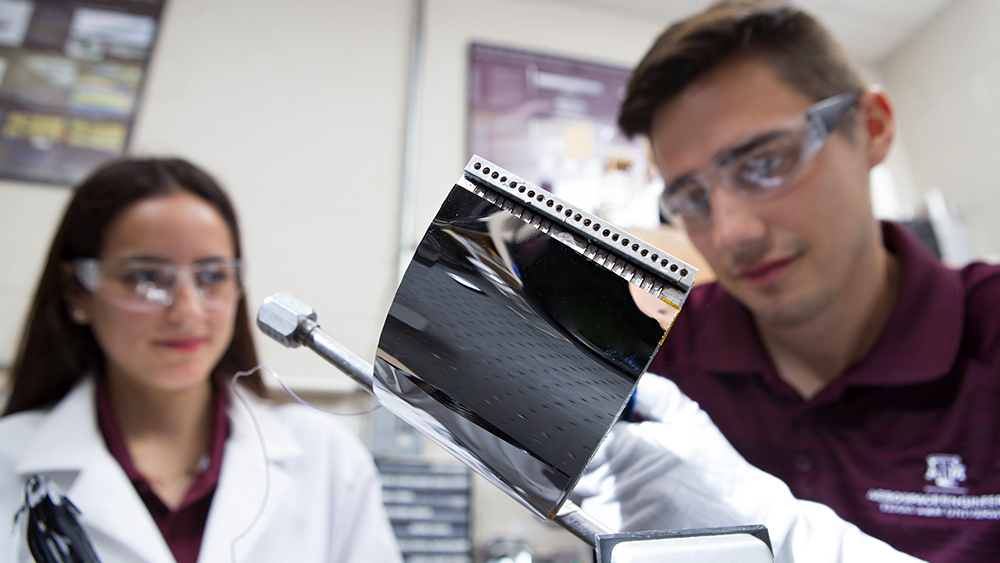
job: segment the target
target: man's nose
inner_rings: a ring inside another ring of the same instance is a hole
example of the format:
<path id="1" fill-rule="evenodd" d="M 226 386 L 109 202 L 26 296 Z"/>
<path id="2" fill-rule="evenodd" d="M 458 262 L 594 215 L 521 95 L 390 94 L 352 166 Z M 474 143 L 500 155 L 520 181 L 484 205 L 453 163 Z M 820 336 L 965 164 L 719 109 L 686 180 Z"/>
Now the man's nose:
<path id="1" fill-rule="evenodd" d="M 712 243 L 715 248 L 728 251 L 738 251 L 759 242 L 766 236 L 766 225 L 762 218 L 755 212 L 753 204 L 722 187 L 714 188 L 710 197 L 712 213 Z"/>

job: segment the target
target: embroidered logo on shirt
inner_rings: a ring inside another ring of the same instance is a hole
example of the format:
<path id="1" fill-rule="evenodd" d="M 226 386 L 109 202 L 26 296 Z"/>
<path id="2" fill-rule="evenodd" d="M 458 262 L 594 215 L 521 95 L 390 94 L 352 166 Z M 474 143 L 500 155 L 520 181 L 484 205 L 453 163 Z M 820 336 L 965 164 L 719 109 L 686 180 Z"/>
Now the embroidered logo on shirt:
<path id="1" fill-rule="evenodd" d="M 969 490 L 957 484 L 966 480 L 966 466 L 961 463 L 961 456 L 953 454 L 931 454 L 926 457 L 927 469 L 924 479 L 930 481 L 934 481 L 934 485 L 925 486 L 924 491 L 928 493 L 947 493 L 964 494 Z"/>
<path id="2" fill-rule="evenodd" d="M 1000 494 L 988 495 L 967 495 L 968 489 L 958 485 L 967 479 L 967 468 L 962 462 L 961 456 L 954 454 L 931 454 L 926 457 L 927 469 L 923 478 L 934 483 L 923 488 L 923 492 L 896 491 L 884 489 L 869 489 L 866 494 L 866 499 L 877 504 L 881 513 L 935 518 L 970 520 L 1000 520 Z"/>

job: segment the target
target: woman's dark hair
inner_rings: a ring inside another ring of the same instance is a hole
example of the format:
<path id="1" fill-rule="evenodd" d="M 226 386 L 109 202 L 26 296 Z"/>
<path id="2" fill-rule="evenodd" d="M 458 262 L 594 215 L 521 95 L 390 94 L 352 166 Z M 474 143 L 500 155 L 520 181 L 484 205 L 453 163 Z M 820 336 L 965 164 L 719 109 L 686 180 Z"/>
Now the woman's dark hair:
<path id="1" fill-rule="evenodd" d="M 192 164 L 182 159 L 123 159 L 102 166 L 79 185 L 57 230 L 30 308 L 11 372 L 9 397 L 3 416 L 53 403 L 63 398 L 86 372 L 101 372 L 104 368 L 104 356 L 89 327 L 76 324 L 71 320 L 65 294 L 78 282 L 66 273 L 65 264 L 76 258 L 96 258 L 100 254 L 108 226 L 127 207 L 149 197 L 185 192 L 198 196 L 217 210 L 230 229 L 237 257 L 241 257 L 240 236 L 235 212 L 224 191 L 212 177 Z M 237 371 L 251 368 L 258 363 L 252 336 L 245 296 L 241 296 L 237 308 L 233 338 L 228 348 L 213 372 L 212 377 L 226 379 Z M 242 379 L 258 395 L 264 395 L 264 385 L 258 374 Z"/>
<path id="2" fill-rule="evenodd" d="M 831 35 L 819 22 L 787 0 L 724 0 L 689 18 L 671 25 L 655 42 L 633 73 L 619 116 L 619 126 L 626 135 L 649 134 L 655 112 L 667 101 L 673 98 L 694 81 L 727 62 L 742 57 L 756 57 L 770 67 L 783 82 L 815 102 L 842 93 L 862 90 L 864 85 L 859 74 Z M 843 131 L 850 136 L 853 126 L 851 120 L 843 120 Z"/>

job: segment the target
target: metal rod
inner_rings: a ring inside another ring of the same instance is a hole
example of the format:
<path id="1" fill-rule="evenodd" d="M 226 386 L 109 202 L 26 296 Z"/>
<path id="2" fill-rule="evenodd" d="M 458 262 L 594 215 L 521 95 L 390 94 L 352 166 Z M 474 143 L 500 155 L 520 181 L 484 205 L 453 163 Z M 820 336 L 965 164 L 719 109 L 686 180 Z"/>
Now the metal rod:
<path id="1" fill-rule="evenodd" d="M 265 299 L 258 313 L 257 324 L 264 333 L 285 346 L 293 348 L 302 345 L 311 349 L 350 377 L 373 396 L 374 367 L 319 328 L 315 311 L 308 305 L 286 293 L 277 293 Z M 566 500 L 560 508 L 553 521 L 592 547 L 596 547 L 598 535 L 613 533 L 606 526 L 595 520 L 572 501 Z"/>
<path id="2" fill-rule="evenodd" d="M 258 311 L 257 324 L 262 332 L 286 347 L 294 348 L 304 344 L 342 371 L 371 394 L 373 394 L 373 366 L 320 329 L 317 321 L 318 317 L 312 307 L 285 292 L 278 292 L 266 298 Z"/>
<path id="3" fill-rule="evenodd" d="M 553 520 L 566 530 L 592 547 L 596 549 L 598 536 L 613 533 L 611 529 L 594 519 L 571 500 L 566 500 Z"/>
<path id="4" fill-rule="evenodd" d="M 314 321 L 307 319 L 300 324 L 306 334 L 303 340 L 303 344 L 314 351 L 343 372 L 361 386 L 370 394 L 374 396 L 373 387 L 373 378 L 374 370 L 372 365 L 348 349 L 321 329 Z"/>

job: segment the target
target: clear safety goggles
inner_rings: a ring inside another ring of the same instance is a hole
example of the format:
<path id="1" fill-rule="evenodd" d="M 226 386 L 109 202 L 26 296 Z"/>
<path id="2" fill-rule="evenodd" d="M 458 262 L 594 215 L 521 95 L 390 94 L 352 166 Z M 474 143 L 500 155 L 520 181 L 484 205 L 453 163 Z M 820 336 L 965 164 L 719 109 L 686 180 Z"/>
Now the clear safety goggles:
<path id="1" fill-rule="evenodd" d="M 85 289 L 125 308 L 144 311 L 158 310 L 172 305 L 183 283 L 190 283 L 201 304 L 207 309 L 220 309 L 235 303 L 241 292 L 241 274 L 242 264 L 239 259 L 225 258 L 214 258 L 198 262 L 188 266 L 180 266 L 166 261 L 147 259 L 131 259 L 110 262 L 90 258 L 73 260 L 76 278 Z"/>
<path id="2" fill-rule="evenodd" d="M 823 147 L 847 110 L 860 99 L 860 91 L 835 95 L 811 106 L 802 114 L 773 129 L 758 134 L 720 153 L 707 171 L 686 174 L 676 179 L 666 186 L 660 198 L 660 208 L 665 217 L 682 222 L 688 228 L 706 227 L 712 223 L 711 194 L 714 187 L 723 187 L 743 199 L 760 200 L 777 195 L 791 186 L 808 164 Z"/>

